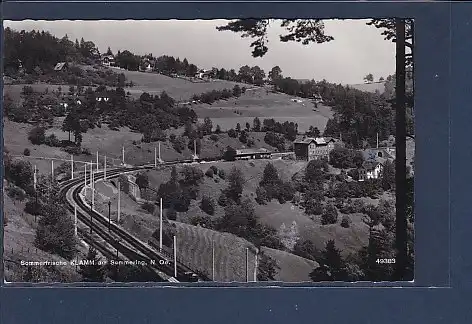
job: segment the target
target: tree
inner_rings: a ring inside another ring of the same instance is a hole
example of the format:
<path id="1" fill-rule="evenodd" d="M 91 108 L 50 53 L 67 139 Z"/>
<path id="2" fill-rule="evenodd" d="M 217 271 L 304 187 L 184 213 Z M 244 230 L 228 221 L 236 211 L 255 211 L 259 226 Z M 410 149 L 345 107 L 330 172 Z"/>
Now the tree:
<path id="1" fill-rule="evenodd" d="M 141 192 L 149 187 L 149 179 L 147 174 L 141 172 L 136 175 L 136 183 L 138 186 Z"/>
<path id="2" fill-rule="evenodd" d="M 278 66 L 276 66 L 272 68 L 268 75 L 269 78 L 272 84 L 274 84 L 279 80 L 282 78 L 282 71 L 280 67 Z"/>
<path id="3" fill-rule="evenodd" d="M 40 145 L 44 143 L 46 138 L 45 133 L 45 129 L 42 127 L 35 127 L 31 129 L 28 134 L 28 139 L 32 144 L 36 145 Z"/>
<path id="4" fill-rule="evenodd" d="M 243 66 L 239 69 L 239 71 L 238 76 L 240 80 L 241 81 L 243 82 L 252 84 L 253 80 L 251 68 L 247 65 Z"/>
<path id="5" fill-rule="evenodd" d="M 233 167 L 228 177 L 229 185 L 226 191 L 228 198 L 229 198 L 238 203 L 240 200 L 243 191 L 243 187 L 245 180 L 242 171 L 236 167 Z"/>
<path id="6" fill-rule="evenodd" d="M 239 140 L 240 142 L 246 144 L 248 140 L 248 134 L 246 130 L 244 130 L 240 133 Z"/>
<path id="7" fill-rule="evenodd" d="M 286 42 L 293 41 L 300 42 L 305 45 L 313 42 L 318 43 L 323 43 L 328 42 L 334 39 L 333 37 L 324 35 L 324 23 L 319 19 L 285 19 L 281 21 L 280 26 L 288 32 L 284 35 L 280 35 L 280 42 Z M 215 27 L 220 31 L 230 31 L 238 33 L 241 33 L 241 37 L 250 37 L 256 40 L 249 45 L 253 48 L 252 55 L 255 57 L 262 57 L 267 53 L 268 49 L 266 45 L 268 43 L 267 32 L 270 23 L 274 22 L 274 19 L 239 19 L 241 20 L 230 21 L 227 25 Z"/>
<path id="8" fill-rule="evenodd" d="M 364 80 L 368 83 L 372 83 L 374 79 L 373 75 L 370 73 L 368 74 L 364 77 Z"/>
<path id="9" fill-rule="evenodd" d="M 72 259 L 76 252 L 76 241 L 74 233 L 74 227 L 72 219 L 68 216 L 65 208 L 53 197 L 49 203 L 42 208 L 43 212 L 43 216 L 39 219 L 35 239 L 35 245 L 41 249 L 61 256 L 68 260 Z"/>
<path id="10" fill-rule="evenodd" d="M 253 121 L 253 131 L 256 132 L 260 132 L 261 130 L 261 123 L 259 118 L 257 117 L 255 117 Z"/>
<path id="11" fill-rule="evenodd" d="M 388 160 L 384 162 L 383 170 L 381 175 L 382 179 L 381 177 L 382 188 L 387 191 L 392 189 L 395 188 L 395 165 L 391 162 Z"/>
<path id="12" fill-rule="evenodd" d="M 315 260 L 315 256 L 317 252 L 314 244 L 311 240 L 305 239 L 307 240 L 303 240 L 299 239 L 293 248 L 293 252 L 294 254 L 307 259 L 311 260 Z"/>
<path id="13" fill-rule="evenodd" d="M 103 282 L 105 279 L 106 271 L 106 267 L 100 264 L 100 259 L 97 252 L 94 247 L 90 246 L 86 259 L 90 264 L 80 265 L 79 269 L 79 273 L 84 277 L 84 281 L 91 282 Z"/>
<path id="14" fill-rule="evenodd" d="M 206 135 L 210 135 L 212 132 L 213 125 L 211 119 L 209 117 L 205 117 L 204 120 L 204 122 L 202 126 L 203 134 Z"/>
<path id="15" fill-rule="evenodd" d="M 346 263 L 342 258 L 339 250 L 336 248 L 334 240 L 329 240 L 326 244 L 325 250 L 321 252 L 321 255 L 318 261 L 320 267 L 313 270 L 310 274 L 311 279 L 316 282 L 319 281 L 345 281 L 349 280 L 348 275 L 346 268 Z"/>
<path id="16" fill-rule="evenodd" d="M 251 128 L 250 123 L 248 122 L 246 122 L 246 124 L 245 128 L 246 132 L 250 132 Z"/>
<path id="17" fill-rule="evenodd" d="M 204 196 L 201 201 L 200 208 L 206 213 L 210 215 L 214 215 L 215 209 L 215 204 L 212 198 L 208 196 Z"/>
<path id="18" fill-rule="evenodd" d="M 233 91 L 232 92 L 234 97 L 240 97 L 242 92 L 240 87 L 239 85 L 235 85 L 233 88 Z"/>
<path id="19" fill-rule="evenodd" d="M 223 159 L 226 161 L 234 161 L 236 156 L 236 150 L 229 146 L 228 145 L 223 155 Z"/>
<path id="20" fill-rule="evenodd" d="M 220 125 L 217 125 L 216 127 L 215 134 L 220 134 L 222 132 L 221 129 Z"/>
<path id="21" fill-rule="evenodd" d="M 280 269 L 279 264 L 278 266 L 277 261 L 266 254 L 262 252 L 259 252 L 259 260 L 257 274 L 257 280 L 260 281 L 266 281 L 275 280 L 275 277 Z"/>
<path id="22" fill-rule="evenodd" d="M 321 220 L 321 224 L 323 225 L 334 224 L 337 222 L 338 218 L 338 213 L 336 207 L 333 205 L 329 204 L 325 209 L 322 215 Z"/>
<path id="23" fill-rule="evenodd" d="M 238 122 L 236 126 L 236 132 L 239 133 L 241 132 L 241 126 L 239 122 Z"/>
<path id="24" fill-rule="evenodd" d="M 265 73 L 259 66 L 255 66 L 251 68 L 251 74 L 253 82 L 256 85 L 262 85 L 264 81 L 265 75 Z"/>

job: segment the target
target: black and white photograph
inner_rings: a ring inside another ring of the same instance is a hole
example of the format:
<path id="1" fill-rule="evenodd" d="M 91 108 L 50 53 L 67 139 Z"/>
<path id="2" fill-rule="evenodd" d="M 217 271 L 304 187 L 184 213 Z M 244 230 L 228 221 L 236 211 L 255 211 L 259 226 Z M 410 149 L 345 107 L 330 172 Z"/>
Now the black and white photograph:
<path id="1" fill-rule="evenodd" d="M 412 20 L 386 19 L 250 19 L 189 20 L 3 21 L 3 266 L 5 283 L 120 283 L 143 282 L 176 283 L 260 283 L 386 282 L 414 280 L 414 197 L 413 190 L 415 146 L 414 117 L 414 24 Z"/>

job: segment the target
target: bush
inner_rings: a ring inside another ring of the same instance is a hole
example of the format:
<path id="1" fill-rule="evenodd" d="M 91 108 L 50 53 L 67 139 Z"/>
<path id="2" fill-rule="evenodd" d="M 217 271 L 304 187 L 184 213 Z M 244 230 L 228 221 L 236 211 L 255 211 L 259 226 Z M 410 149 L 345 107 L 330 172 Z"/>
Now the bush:
<path id="1" fill-rule="evenodd" d="M 142 209 L 152 214 L 153 213 L 155 209 L 155 205 L 149 202 L 145 202 L 142 207 Z"/>
<path id="2" fill-rule="evenodd" d="M 175 209 L 173 208 L 169 208 L 166 213 L 166 215 L 167 219 L 175 221 L 177 218 L 177 213 Z"/>
<path id="3" fill-rule="evenodd" d="M 45 129 L 42 127 L 35 127 L 31 129 L 28 135 L 28 139 L 32 144 L 36 145 L 40 145 L 44 143 L 46 138 L 45 133 Z"/>
<path id="4" fill-rule="evenodd" d="M 226 177 L 225 171 L 223 169 L 219 169 L 221 170 L 218 170 L 218 176 L 222 179 L 224 180 Z"/>
<path id="5" fill-rule="evenodd" d="M 25 148 L 23 154 L 26 156 L 30 156 L 30 150 L 27 148 Z"/>
<path id="6" fill-rule="evenodd" d="M 216 142 L 220 139 L 219 138 L 216 134 L 212 134 L 210 137 L 211 140 L 215 142 Z"/>
<path id="7" fill-rule="evenodd" d="M 30 214 L 33 215 L 41 215 L 42 207 L 40 203 L 36 203 L 36 201 L 32 200 L 34 201 L 30 201 L 26 202 L 24 210 L 25 212 Z"/>
<path id="8" fill-rule="evenodd" d="M 228 136 L 232 138 L 236 138 L 237 137 L 237 133 L 234 129 L 230 129 L 228 132 Z"/>
<path id="9" fill-rule="evenodd" d="M 229 161 L 234 161 L 236 156 L 236 150 L 229 146 L 228 146 L 225 151 L 223 157 L 224 160 Z"/>
<path id="10" fill-rule="evenodd" d="M 210 167 L 211 171 L 212 170 L 214 175 L 217 175 L 218 173 L 218 168 L 217 167 L 213 165 L 213 166 Z"/>
<path id="11" fill-rule="evenodd" d="M 351 223 L 351 218 L 350 220 L 349 216 L 345 216 L 342 218 L 341 225 L 344 228 L 349 228 Z"/>
<path id="12" fill-rule="evenodd" d="M 218 200 L 218 204 L 223 207 L 226 207 L 229 203 L 229 201 L 225 193 L 223 192 L 222 192 L 219 197 Z"/>
<path id="13" fill-rule="evenodd" d="M 7 192 L 9 197 L 15 200 L 23 201 L 26 197 L 25 193 L 22 189 L 15 187 L 9 187 Z"/>
<path id="14" fill-rule="evenodd" d="M 322 225 L 334 224 L 337 223 L 338 217 L 338 213 L 335 206 L 331 205 L 328 205 L 325 209 L 322 215 L 321 220 Z"/>
<path id="15" fill-rule="evenodd" d="M 200 207 L 206 213 L 210 215 L 214 215 L 215 209 L 215 204 L 212 198 L 208 196 L 204 196 L 202 199 Z"/>
<path id="16" fill-rule="evenodd" d="M 51 134 L 45 138 L 44 143 L 45 144 L 52 147 L 59 147 L 61 146 L 61 142 L 59 141 L 55 135 L 56 134 Z"/>
<path id="17" fill-rule="evenodd" d="M 212 178 L 213 178 L 214 172 L 211 168 L 209 169 L 205 172 L 205 174 L 206 176 Z"/>

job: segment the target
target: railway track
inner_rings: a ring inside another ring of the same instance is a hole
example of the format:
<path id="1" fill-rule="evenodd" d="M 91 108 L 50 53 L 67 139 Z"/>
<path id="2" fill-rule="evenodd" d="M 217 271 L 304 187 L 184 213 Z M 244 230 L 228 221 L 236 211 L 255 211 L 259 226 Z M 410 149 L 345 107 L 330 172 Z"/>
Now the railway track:
<path id="1" fill-rule="evenodd" d="M 173 282 L 180 281 L 184 282 L 195 281 L 211 281 L 208 277 L 201 274 L 197 275 L 196 271 L 177 261 L 177 276 L 174 276 L 174 263 L 167 253 L 161 253 L 142 242 L 114 223 L 109 224 L 108 220 L 104 216 L 93 210 L 81 199 L 80 193 L 84 187 L 84 177 L 80 177 L 72 180 L 68 180 L 61 182 L 61 195 L 73 214 L 75 204 L 77 207 L 77 216 L 80 221 L 90 228 L 108 244 L 118 251 L 129 260 L 144 261 L 150 269 L 153 269 L 156 273 L 156 281 L 168 281 Z M 154 165 L 144 165 L 133 167 L 123 167 L 107 170 L 107 179 L 115 178 L 124 173 L 129 173 L 144 170 L 155 169 Z M 98 243 L 92 236 L 81 230 L 81 235 L 87 243 L 97 248 L 104 256 L 116 259 L 113 252 L 103 244 Z M 179 164 L 183 164 L 218 161 L 220 159 L 193 159 L 189 160 L 172 161 L 159 164 L 157 168 L 164 168 Z M 104 175 L 103 171 L 95 173 L 95 181 L 103 179 Z M 161 272 L 164 276 L 157 274 Z"/>

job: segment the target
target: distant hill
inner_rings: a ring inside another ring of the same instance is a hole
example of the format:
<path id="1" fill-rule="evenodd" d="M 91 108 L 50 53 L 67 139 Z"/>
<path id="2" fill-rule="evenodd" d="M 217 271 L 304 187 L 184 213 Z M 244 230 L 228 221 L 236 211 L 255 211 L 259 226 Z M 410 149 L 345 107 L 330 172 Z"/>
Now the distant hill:
<path id="1" fill-rule="evenodd" d="M 350 87 L 361 91 L 370 92 L 374 93 L 377 89 L 380 93 L 383 93 L 385 91 L 384 84 L 385 86 L 385 82 L 375 82 L 371 83 L 355 84 L 346 85 Z"/>

